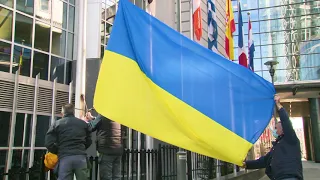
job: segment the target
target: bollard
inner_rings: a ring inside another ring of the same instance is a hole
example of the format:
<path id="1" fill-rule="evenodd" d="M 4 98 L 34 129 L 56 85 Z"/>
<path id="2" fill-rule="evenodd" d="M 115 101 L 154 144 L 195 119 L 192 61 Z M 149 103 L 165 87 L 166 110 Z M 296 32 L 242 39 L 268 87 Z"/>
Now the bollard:
<path id="1" fill-rule="evenodd" d="M 177 180 L 186 180 L 187 178 L 187 172 L 186 163 L 187 157 L 187 153 L 181 149 L 179 149 L 179 151 L 177 153 Z"/>

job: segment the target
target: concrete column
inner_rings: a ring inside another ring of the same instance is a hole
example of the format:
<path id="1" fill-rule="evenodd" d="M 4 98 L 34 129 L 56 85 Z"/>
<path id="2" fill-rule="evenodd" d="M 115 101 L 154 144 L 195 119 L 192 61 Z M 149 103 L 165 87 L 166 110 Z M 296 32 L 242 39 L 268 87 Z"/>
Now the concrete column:
<path id="1" fill-rule="evenodd" d="M 306 159 L 310 161 L 312 160 L 312 149 L 311 151 L 312 147 L 311 134 L 311 129 L 309 128 L 311 128 L 310 124 L 311 122 L 310 117 L 303 117 L 304 129 L 305 142 L 306 152 L 306 157 L 307 155 Z"/>
<path id="2" fill-rule="evenodd" d="M 314 160 L 316 163 L 320 163 L 320 99 L 312 98 L 313 99 L 309 99 L 310 114 L 311 122 L 312 141 L 313 147 L 314 156 Z"/>

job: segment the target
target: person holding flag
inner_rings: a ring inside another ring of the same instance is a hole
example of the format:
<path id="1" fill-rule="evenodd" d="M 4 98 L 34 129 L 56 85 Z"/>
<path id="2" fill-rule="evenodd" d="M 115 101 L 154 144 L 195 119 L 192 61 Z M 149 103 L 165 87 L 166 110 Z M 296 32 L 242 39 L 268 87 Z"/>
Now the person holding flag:
<path id="1" fill-rule="evenodd" d="M 265 155 L 256 160 L 245 161 L 242 166 L 247 169 L 257 169 L 266 168 L 265 172 L 267 176 L 271 179 L 280 180 L 303 180 L 303 176 L 302 167 L 300 142 L 293 128 L 292 124 L 286 111 L 280 102 L 280 97 L 277 95 L 275 95 L 274 99 L 278 112 L 281 121 L 277 122 L 275 126 L 277 128 L 273 131 L 275 132 L 276 140 L 273 144 L 273 146 L 269 152 Z"/>

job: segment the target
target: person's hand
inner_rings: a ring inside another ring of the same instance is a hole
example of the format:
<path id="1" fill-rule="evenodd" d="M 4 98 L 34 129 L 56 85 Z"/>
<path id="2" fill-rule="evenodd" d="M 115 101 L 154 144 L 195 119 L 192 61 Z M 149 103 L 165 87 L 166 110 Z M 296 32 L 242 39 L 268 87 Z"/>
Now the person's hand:
<path id="1" fill-rule="evenodd" d="M 86 117 L 87 121 L 93 120 L 94 119 L 94 115 L 93 117 L 90 111 L 86 113 Z"/>
<path id="2" fill-rule="evenodd" d="M 243 162 L 242 166 L 240 167 L 243 168 L 245 169 L 246 167 L 246 162 Z"/>
<path id="3" fill-rule="evenodd" d="M 276 104 L 280 104 L 280 96 L 276 94 L 274 97 L 274 100 Z"/>
<path id="4" fill-rule="evenodd" d="M 274 100 L 278 110 L 279 110 L 283 107 L 282 106 L 280 102 L 280 96 L 276 94 L 274 97 Z"/>

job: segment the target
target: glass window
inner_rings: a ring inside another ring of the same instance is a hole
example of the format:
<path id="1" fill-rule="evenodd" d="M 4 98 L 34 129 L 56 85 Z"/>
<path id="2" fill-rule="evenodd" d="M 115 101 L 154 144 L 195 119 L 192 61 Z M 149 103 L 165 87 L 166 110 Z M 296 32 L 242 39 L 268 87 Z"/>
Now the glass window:
<path id="1" fill-rule="evenodd" d="M 17 169 L 22 167 L 27 168 L 28 166 L 29 161 L 28 158 L 29 160 L 29 155 L 30 151 L 29 150 L 21 149 L 14 149 L 13 151 L 12 160 L 11 169 Z M 22 174 L 20 178 L 25 179 L 26 174 Z"/>
<path id="2" fill-rule="evenodd" d="M 8 143 L 10 131 L 11 114 L 12 113 L 0 111 L 0 147 L 8 147 Z"/>
<path id="3" fill-rule="evenodd" d="M 75 4 L 75 0 L 69 0 L 69 4 L 70 3 L 74 5 Z"/>
<path id="4" fill-rule="evenodd" d="M 9 72 L 10 68 L 11 46 L 12 45 L 4 42 L 1 42 L 0 40 L 0 71 Z"/>
<path id="5" fill-rule="evenodd" d="M 115 16 L 116 12 L 116 7 L 114 2 L 112 2 L 108 1 L 106 5 L 106 19 L 104 20 L 109 21 L 107 20 Z M 136 1 L 137 3 L 137 0 Z"/>
<path id="6" fill-rule="evenodd" d="M 28 15 L 33 15 L 34 5 L 34 0 L 16 0 L 16 9 L 25 13 L 30 14 Z"/>
<path id="7" fill-rule="evenodd" d="M 50 34 L 50 25 L 48 25 L 39 21 L 36 21 L 35 30 L 35 36 L 34 47 L 40 50 L 44 51 L 49 52 L 49 48 Z"/>
<path id="8" fill-rule="evenodd" d="M 101 59 L 103 59 L 105 48 L 105 46 L 101 45 Z"/>
<path id="9" fill-rule="evenodd" d="M 74 36 L 72 33 L 68 33 L 68 38 L 67 53 L 67 58 L 72 60 L 73 58 L 73 54 Z"/>
<path id="10" fill-rule="evenodd" d="M 254 67 L 254 71 L 261 71 L 262 69 L 261 65 L 262 67 L 261 63 L 262 61 L 259 57 L 258 59 L 254 59 L 253 62 Z"/>
<path id="11" fill-rule="evenodd" d="M 52 22 L 50 22 L 51 18 L 51 1 L 47 0 L 39 0 L 37 1 L 36 1 L 38 5 L 35 13 L 36 17 L 49 24 Z"/>
<path id="12" fill-rule="evenodd" d="M 36 51 L 34 51 L 33 68 L 33 73 L 32 77 L 35 78 L 40 72 L 40 79 L 47 80 L 48 80 L 48 62 L 49 56 L 46 54 L 41 53 Z"/>
<path id="13" fill-rule="evenodd" d="M 5 6 L 13 7 L 13 0 L 0 0 L 0 4 L 7 5 Z"/>
<path id="14" fill-rule="evenodd" d="M 12 37 L 12 23 L 13 15 L 12 11 L 8 10 L 9 9 L 2 8 L 0 11 L 0 23 L 1 21 L 0 30 L 0 39 L 3 39 L 11 41 Z"/>
<path id="15" fill-rule="evenodd" d="M 258 11 L 259 10 L 251 10 L 249 11 L 242 11 L 242 20 L 243 22 L 247 22 L 249 21 L 249 17 L 247 13 L 249 12 L 250 14 L 251 23 L 253 21 L 257 21 L 259 20 Z M 234 15 L 234 19 L 237 24 L 238 22 L 238 12 L 235 12 Z"/>
<path id="16" fill-rule="evenodd" d="M 53 13 L 53 25 L 59 28 L 63 28 L 66 29 L 67 21 L 67 4 L 59 0 L 53 0 L 53 4 L 52 5 L 54 10 Z"/>
<path id="17" fill-rule="evenodd" d="M 7 153 L 8 150 L 0 150 L 0 174 L 5 172 L 6 163 Z"/>
<path id="18" fill-rule="evenodd" d="M 101 44 L 105 45 L 105 20 L 104 22 L 102 19 L 100 28 L 101 32 L 100 31 L 101 38 Z"/>
<path id="19" fill-rule="evenodd" d="M 15 36 L 15 42 L 21 44 L 28 46 L 31 46 L 32 40 L 32 27 L 33 21 L 32 19 L 22 15 L 18 13 L 16 13 L 16 19 Z"/>
<path id="20" fill-rule="evenodd" d="M 66 61 L 66 80 L 65 84 L 70 84 L 70 83 L 72 80 L 72 63 L 77 61 Z"/>
<path id="21" fill-rule="evenodd" d="M 259 22 L 252 22 L 252 33 L 258 33 L 259 31 Z M 243 32 L 244 34 L 248 34 L 248 23 L 243 23 Z M 238 35 L 238 24 L 236 24 L 236 30 L 234 34 L 234 35 Z"/>
<path id="22" fill-rule="evenodd" d="M 37 124 L 36 131 L 35 146 L 38 147 L 45 147 L 45 136 L 49 128 L 50 122 L 51 117 L 47 116 L 37 115 Z"/>
<path id="23" fill-rule="evenodd" d="M 15 134 L 14 146 L 23 147 L 30 147 L 30 141 L 31 131 L 32 127 L 31 120 L 32 115 L 21 113 L 17 113 L 16 119 Z"/>
<path id="24" fill-rule="evenodd" d="M 52 53 L 60 56 L 65 57 L 66 40 L 66 32 L 64 30 L 53 27 L 52 28 Z"/>
<path id="25" fill-rule="evenodd" d="M 68 26 L 68 30 L 72 32 L 74 32 L 74 28 L 75 14 L 75 8 L 73 6 L 69 6 L 69 13 Z"/>
<path id="26" fill-rule="evenodd" d="M 20 65 L 20 73 L 18 74 L 25 76 L 30 76 L 31 58 L 31 49 L 26 48 L 18 46 L 14 46 L 14 50 L 13 63 L 12 67 L 13 67 L 12 73 L 16 73 L 16 72 L 19 68 Z"/>
<path id="27" fill-rule="evenodd" d="M 65 60 L 54 56 L 51 57 L 50 75 L 51 76 L 50 79 L 52 81 L 54 81 L 55 78 L 57 78 L 57 82 L 60 83 L 64 83 L 64 78 Z"/>

